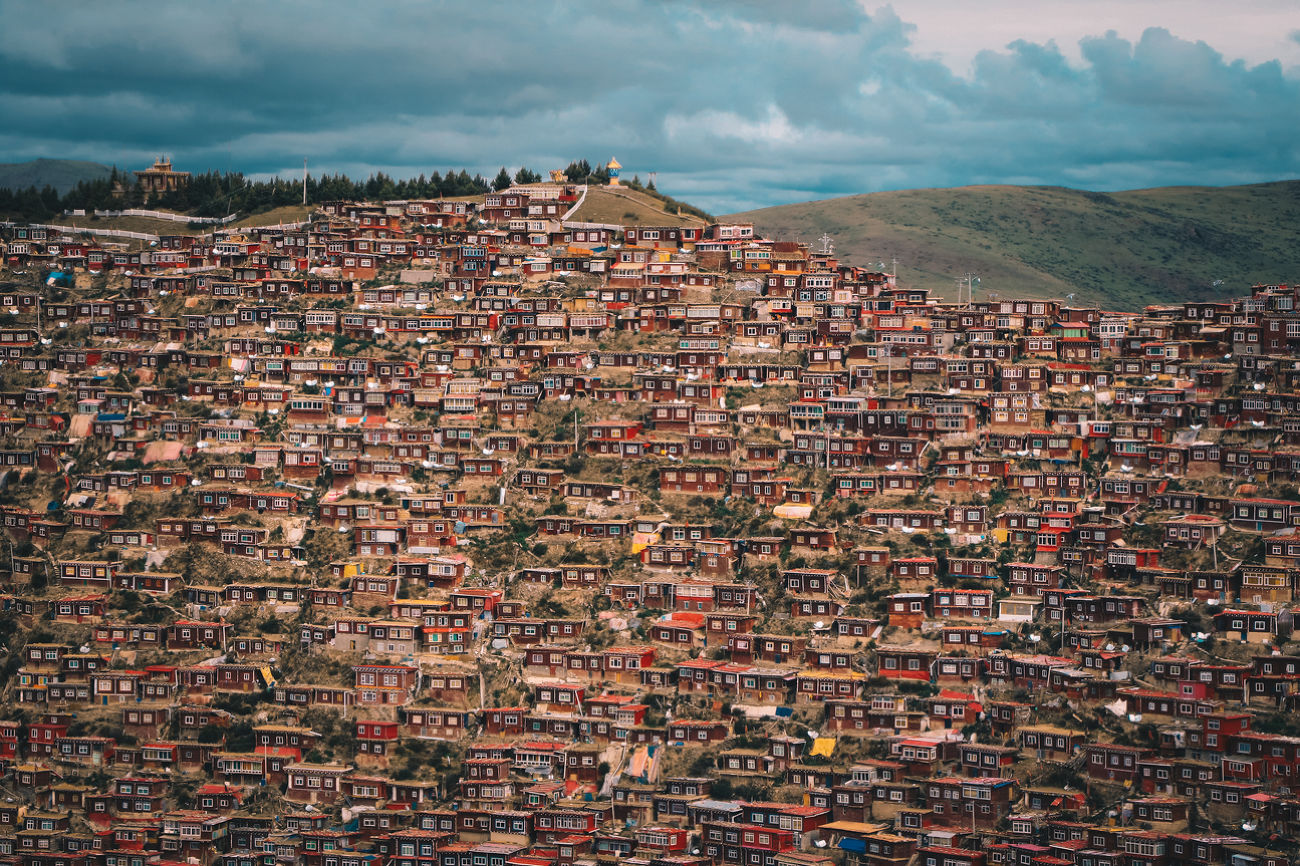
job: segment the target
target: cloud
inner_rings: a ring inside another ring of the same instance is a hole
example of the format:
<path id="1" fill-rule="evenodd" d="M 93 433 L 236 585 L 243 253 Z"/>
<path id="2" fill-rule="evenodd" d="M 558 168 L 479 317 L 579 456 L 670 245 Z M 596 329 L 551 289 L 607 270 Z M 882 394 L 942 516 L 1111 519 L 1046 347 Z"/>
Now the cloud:
<path id="1" fill-rule="evenodd" d="M 1300 78 L 1280 61 L 1246 62 L 1215 49 L 1213 36 L 1180 39 L 1177 19 L 1128 39 L 1115 32 L 1081 32 L 1077 5 L 1057 29 L 1073 29 L 1072 42 L 1038 38 L 1043 24 L 1008 42 L 1006 19 L 984 33 L 967 17 L 952 40 L 997 39 L 976 49 L 968 68 L 956 69 L 936 54 L 933 24 L 919 31 L 904 4 L 876 8 L 845 0 L 793 4 L 779 0 L 555 2 L 318 2 L 179 4 L 146 0 L 67 5 L 58 17 L 39 4 L 0 0 L 0 59 L 8 73 L 0 83 L 0 162 L 47 156 L 86 158 L 130 166 L 165 151 L 185 170 L 236 168 L 255 175 L 295 169 L 306 155 L 315 171 L 422 173 L 462 167 L 489 175 L 502 164 L 546 170 L 583 157 L 597 163 L 616 155 L 629 175 L 657 172 L 659 188 L 717 211 L 882 189 L 998 182 L 1033 182 L 1109 189 L 1179 183 L 1235 183 L 1300 175 Z M 1172 15 L 1166 3 L 1146 5 L 1147 15 Z"/>
<path id="2" fill-rule="evenodd" d="M 765 117 L 757 120 L 749 120 L 730 111 L 706 110 L 687 116 L 670 114 L 664 121 L 665 131 L 669 142 L 701 137 L 717 139 L 731 139 L 753 145 L 779 148 L 797 143 L 802 139 L 800 131 L 792 125 L 783 111 L 774 104 L 769 104 Z"/>

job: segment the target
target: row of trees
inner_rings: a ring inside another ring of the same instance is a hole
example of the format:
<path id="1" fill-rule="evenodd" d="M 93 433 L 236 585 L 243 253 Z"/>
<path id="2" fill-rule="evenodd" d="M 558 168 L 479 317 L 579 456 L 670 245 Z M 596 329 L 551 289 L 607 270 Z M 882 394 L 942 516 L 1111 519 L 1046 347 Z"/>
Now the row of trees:
<path id="1" fill-rule="evenodd" d="M 607 164 L 601 164 L 593 168 L 587 159 L 582 159 L 570 163 L 563 171 L 566 180 L 571 183 L 581 183 L 597 185 L 607 185 L 611 179 Z M 507 168 L 503 166 L 494 179 L 492 185 L 494 191 L 501 191 L 514 184 L 522 184 L 539 183 L 543 181 L 542 175 L 523 166 L 512 177 Z M 648 189 L 653 190 L 653 183 Z"/>
<path id="2" fill-rule="evenodd" d="M 593 168 L 586 159 L 571 162 L 564 170 L 564 174 L 569 181 L 575 183 L 585 183 L 597 185 L 609 184 L 610 178 L 609 170 L 606 164 L 601 164 Z"/>
<path id="3" fill-rule="evenodd" d="M 471 176 L 465 169 L 399 180 L 379 171 L 361 182 L 342 174 L 309 176 L 306 183 L 308 204 L 337 200 L 385 200 L 472 196 L 509 187 L 513 183 L 522 184 L 542 182 L 544 176 L 522 165 L 512 176 L 504 166 L 491 182 L 477 174 Z M 150 206 L 206 217 L 220 217 L 231 213 L 250 214 L 302 203 L 303 184 L 299 179 L 252 180 L 240 172 L 211 172 L 195 174 L 183 187 L 148 200 Z M 62 196 L 51 186 L 21 190 L 0 189 L 0 216 L 26 221 L 47 221 L 71 209 L 120 209 L 144 206 L 144 197 L 131 175 L 114 168 L 109 178 L 82 182 Z M 586 159 L 572 162 L 564 171 L 567 180 L 577 183 L 607 184 L 610 178 L 606 164 L 593 167 Z"/>
<path id="4" fill-rule="evenodd" d="M 252 181 L 239 172 L 222 174 L 209 172 L 193 176 L 188 184 L 155 200 L 158 206 L 199 216 L 224 216 L 231 213 L 255 213 L 278 207 L 301 204 L 303 190 L 302 181 L 277 178 L 266 181 Z M 306 183 L 306 197 L 309 204 L 340 200 L 383 200 L 450 197 L 480 195 L 489 191 L 491 185 L 480 175 L 471 175 L 464 169 L 442 175 L 437 172 L 408 179 L 396 179 L 382 172 L 375 173 L 364 181 L 356 181 L 343 174 L 308 176 Z"/>
<path id="5" fill-rule="evenodd" d="M 513 184 L 528 184 L 539 183 L 543 180 L 541 175 L 522 165 L 512 178 L 507 168 L 503 166 L 492 182 L 493 191 L 499 192 L 508 188 Z"/>
<path id="6" fill-rule="evenodd" d="M 41 190 L 33 186 L 23 190 L 0 189 L 0 216 L 31 222 L 41 222 L 62 211 L 64 198 L 52 186 L 47 185 Z"/>
<path id="7" fill-rule="evenodd" d="M 302 203 L 303 181 L 294 179 L 252 180 L 240 172 L 207 172 L 193 175 L 183 187 L 148 200 L 149 206 L 207 217 L 218 217 L 233 213 L 254 213 Z M 464 170 L 397 180 L 380 171 L 361 182 L 342 174 L 309 176 L 305 185 L 309 205 L 334 200 L 429 198 L 480 195 L 490 190 L 490 184 L 480 175 L 472 175 Z M 62 196 L 51 186 L 18 190 L 0 189 L 0 216 L 27 221 L 45 221 L 72 209 L 120 209 L 144 206 L 145 198 L 132 177 L 115 169 L 109 178 L 82 182 Z"/>

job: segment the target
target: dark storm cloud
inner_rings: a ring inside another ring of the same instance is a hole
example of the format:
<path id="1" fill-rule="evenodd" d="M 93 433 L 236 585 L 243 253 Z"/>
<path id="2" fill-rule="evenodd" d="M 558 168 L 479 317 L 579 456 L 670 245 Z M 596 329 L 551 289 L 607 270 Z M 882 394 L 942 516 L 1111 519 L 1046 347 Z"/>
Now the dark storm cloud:
<path id="1" fill-rule="evenodd" d="M 237 168 L 253 174 L 295 170 L 305 155 L 316 170 L 408 174 L 463 167 L 488 174 L 503 164 L 548 169 L 582 156 L 596 162 L 616 154 L 629 173 L 659 172 L 659 186 L 718 211 L 877 189 L 991 182 L 1037 182 L 1109 188 L 1177 183 L 1232 183 L 1297 175 L 1300 81 L 1279 63 L 1230 62 L 1208 44 L 1177 38 L 1177 21 L 1131 42 L 1111 33 L 1086 37 L 1071 62 L 1055 44 L 1020 41 L 982 51 L 964 75 L 912 48 L 913 26 L 888 6 L 867 14 L 853 2 L 812 2 L 615 0 L 611 2 L 131 3 L 43 4 L 1 1 L 0 161 L 59 155 L 133 165 L 165 151 L 186 169 Z"/>

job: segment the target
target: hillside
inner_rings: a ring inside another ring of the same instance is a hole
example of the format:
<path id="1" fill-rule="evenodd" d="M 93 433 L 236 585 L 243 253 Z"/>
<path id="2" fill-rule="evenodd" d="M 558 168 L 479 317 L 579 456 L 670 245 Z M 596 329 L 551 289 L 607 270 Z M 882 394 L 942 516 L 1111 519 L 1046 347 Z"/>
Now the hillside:
<path id="1" fill-rule="evenodd" d="M 55 187 L 60 195 L 65 194 L 80 182 L 107 179 L 113 170 L 108 166 L 92 162 L 56 159 L 39 159 L 28 162 L 0 164 L 0 189 L 22 190 L 35 186 L 38 190 L 48 185 Z"/>
<path id="2" fill-rule="evenodd" d="M 1100 193 L 1053 187 L 984 186 L 875 193 L 768 208 L 727 216 L 727 220 L 752 221 L 764 235 L 813 243 L 825 232 L 833 238 L 838 255 L 860 266 L 897 258 L 900 282 L 953 296 L 955 280 L 970 271 L 982 278 L 976 294 L 1060 297 L 1075 292 L 1077 301 L 1129 309 L 1170 300 L 1225 297 L 1257 282 L 1295 282 L 1300 276 L 1295 254 L 1300 242 L 1300 180 L 1234 187 L 1179 187 Z"/>
<path id="3" fill-rule="evenodd" d="M 703 226 L 705 220 L 684 211 L 679 214 L 662 200 L 648 193 L 625 187 L 611 187 L 594 185 L 588 188 L 587 196 L 569 220 L 582 222 L 660 226 Z"/>
<path id="4" fill-rule="evenodd" d="M 85 228 L 112 229 L 161 235 L 178 234 L 211 233 L 216 227 L 212 225 L 191 226 L 188 222 L 178 222 L 139 216 L 98 217 L 94 216 L 60 216 L 53 218 L 53 224 L 63 226 Z M 313 208 L 291 205 L 242 216 L 226 227 L 231 228 L 241 228 L 255 226 L 270 226 L 304 220 Z"/>

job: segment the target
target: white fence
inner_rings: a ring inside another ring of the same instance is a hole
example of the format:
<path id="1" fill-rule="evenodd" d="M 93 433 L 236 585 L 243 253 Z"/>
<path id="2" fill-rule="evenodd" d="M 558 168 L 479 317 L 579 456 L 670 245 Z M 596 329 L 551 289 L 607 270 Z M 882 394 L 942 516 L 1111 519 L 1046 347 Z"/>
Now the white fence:
<path id="1" fill-rule="evenodd" d="M 160 236 L 152 234 L 112 229 L 103 229 L 45 224 L 28 224 L 34 227 L 58 231 L 71 235 L 84 234 L 107 237 L 125 238 L 157 242 Z"/>
<path id="2" fill-rule="evenodd" d="M 615 224 L 591 223 L 587 222 L 567 221 L 563 221 L 562 226 L 567 229 L 602 229 L 620 233 L 623 229 L 623 226 Z"/>
<path id="3" fill-rule="evenodd" d="M 86 234 L 103 237 L 132 239 L 151 242 L 156 242 L 160 240 L 159 236 L 155 234 L 128 231 L 124 230 L 92 228 L 87 227 L 32 223 L 27 225 L 35 227 L 58 231 L 69 235 Z M 309 225 L 310 221 L 295 222 L 261 226 L 250 226 L 236 229 L 241 232 L 251 232 L 261 230 L 286 229 L 294 229 Z"/>
<path id="4" fill-rule="evenodd" d="M 98 217 L 144 217 L 154 219 L 185 223 L 225 225 L 238 219 L 238 214 L 231 214 L 225 217 L 219 218 L 193 217 L 172 213 L 141 209 L 109 210 L 103 210 L 95 209 L 94 214 Z M 67 211 L 64 215 L 72 215 Z"/>
<path id="5" fill-rule="evenodd" d="M 583 204 L 587 195 L 588 189 L 588 185 L 584 184 L 581 189 L 581 194 L 575 203 L 561 218 L 562 223 L 574 214 Z"/>
<path id="6" fill-rule="evenodd" d="M 249 226 L 240 227 L 235 231 L 248 232 L 261 230 L 284 229 L 293 229 L 302 227 L 310 224 L 309 220 L 302 221 L 281 223 L 271 225 Z"/>

